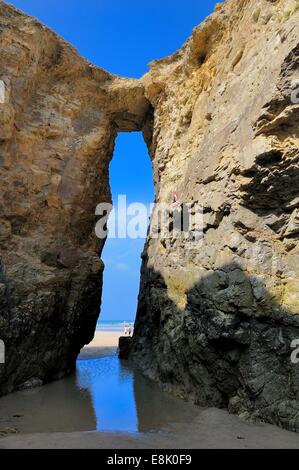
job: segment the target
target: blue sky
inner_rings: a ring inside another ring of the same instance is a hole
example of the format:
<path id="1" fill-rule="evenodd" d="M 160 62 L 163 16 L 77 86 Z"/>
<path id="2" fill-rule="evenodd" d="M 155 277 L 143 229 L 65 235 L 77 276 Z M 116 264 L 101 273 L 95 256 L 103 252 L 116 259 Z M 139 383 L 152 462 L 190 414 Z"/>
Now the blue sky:
<path id="1" fill-rule="evenodd" d="M 213 0 L 110 0 L 71 0 L 11 0 L 9 3 L 40 20 L 76 47 L 83 56 L 97 65 L 113 73 L 124 76 L 138 78 L 148 71 L 147 64 L 153 60 L 161 58 L 171 54 L 181 47 L 191 33 L 193 28 L 212 12 L 217 1 Z M 109 239 L 102 255 L 106 265 L 101 320 L 134 320 L 139 286 L 140 256 L 145 240 L 139 239 Z M 148 204 L 153 201 L 153 188 L 151 164 L 146 147 L 139 132 L 130 134 L 119 134 L 113 160 L 110 167 L 112 194 L 116 203 L 118 194 L 126 194 L 129 202 L 142 202 Z"/>

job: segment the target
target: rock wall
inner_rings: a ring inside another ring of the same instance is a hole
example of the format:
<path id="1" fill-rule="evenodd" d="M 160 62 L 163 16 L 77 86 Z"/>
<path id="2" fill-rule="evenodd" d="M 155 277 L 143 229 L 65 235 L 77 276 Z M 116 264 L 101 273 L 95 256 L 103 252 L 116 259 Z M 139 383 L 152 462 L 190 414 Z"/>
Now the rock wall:
<path id="1" fill-rule="evenodd" d="M 143 256 L 141 283 L 132 357 L 145 374 L 158 381 L 167 390 L 199 404 L 224 407 L 247 418 L 259 418 L 299 431 L 299 366 L 291 362 L 291 342 L 299 337 L 299 223 L 299 98 L 299 5 L 296 1 L 233 0 L 216 6 L 216 12 L 194 31 L 192 36 L 177 54 L 151 64 L 151 71 L 141 80 L 145 85 L 147 97 L 155 109 L 153 135 L 150 150 L 154 163 L 157 201 L 171 205 L 173 192 L 177 192 L 181 204 L 203 204 L 203 240 L 149 236 Z"/>
<path id="2" fill-rule="evenodd" d="M 299 338 L 298 247 L 299 176 L 298 123 L 299 6 L 297 0 L 230 0 L 216 6 L 215 13 L 196 29 L 181 50 L 166 59 L 152 63 L 150 72 L 139 80 L 119 78 L 88 63 L 69 45 L 35 20 L 4 4 L 0 3 L 0 199 L 0 336 L 6 343 L 6 364 L 0 366 L 0 393 L 6 393 L 21 386 L 44 382 L 60 377 L 73 368 L 79 349 L 92 338 L 99 311 L 103 265 L 98 256 L 104 246 L 94 235 L 96 204 L 111 201 L 109 185 L 109 165 L 117 132 L 142 130 L 153 161 L 156 201 L 171 206 L 173 193 L 177 192 L 180 204 L 203 205 L 203 237 L 200 241 L 189 236 L 166 238 L 149 235 L 143 255 L 139 303 L 131 356 L 137 366 L 171 392 L 202 405 L 216 405 L 250 418 L 259 418 L 299 431 L 299 367 L 291 362 L 291 340 Z"/>
<path id="3" fill-rule="evenodd" d="M 95 209 L 98 203 L 111 201 L 109 182 L 109 165 L 117 132 L 140 130 L 150 108 L 145 98 L 143 85 L 135 80 L 118 78 L 92 65 L 80 57 L 74 49 L 41 24 L 10 6 L 0 3 L 0 83 L 4 91 L 0 105 L 0 287 L 0 337 L 6 345 L 6 363 L 0 366 L 0 393 L 6 393 L 20 386 L 40 383 L 60 377 L 73 368 L 79 349 L 93 338 L 100 305 L 103 264 L 98 257 L 104 244 L 95 237 Z"/>

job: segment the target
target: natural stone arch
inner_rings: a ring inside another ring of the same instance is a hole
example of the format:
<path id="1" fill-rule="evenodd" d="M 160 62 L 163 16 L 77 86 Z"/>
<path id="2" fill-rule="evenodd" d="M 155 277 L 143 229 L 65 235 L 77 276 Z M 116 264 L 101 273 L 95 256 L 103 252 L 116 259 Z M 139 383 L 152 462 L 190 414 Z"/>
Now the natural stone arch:
<path id="1" fill-rule="evenodd" d="M 2 165 L 1 170 L 2 189 L 1 196 L 1 256 L 0 273 L 1 337 L 6 343 L 6 365 L 0 365 L 0 392 L 5 393 L 34 377 L 47 381 L 61 376 L 73 368 L 80 349 L 92 339 L 99 312 L 103 265 L 98 256 L 102 251 L 104 241 L 95 237 L 95 207 L 102 202 L 111 202 L 109 179 L 109 164 L 113 154 L 115 138 L 118 132 L 142 131 L 151 113 L 151 107 L 144 94 L 144 86 L 137 80 L 120 78 L 94 66 L 79 56 L 74 48 L 35 20 L 2 3 L 0 7 L 1 42 L 1 78 L 5 86 L 5 100 L 0 109 L 0 141 Z"/>
<path id="2" fill-rule="evenodd" d="M 229 0 L 216 6 L 215 12 L 194 31 L 183 47 L 174 55 L 152 63 L 150 72 L 139 80 L 121 79 L 91 65 L 78 56 L 74 49 L 36 21 L 1 3 L 0 9 L 1 79 L 5 85 L 5 102 L 0 105 L 1 182 L 0 275 L 1 332 L 7 344 L 7 364 L 0 369 L 0 393 L 10 391 L 26 379 L 36 377 L 46 380 L 61 376 L 73 366 L 80 347 L 91 338 L 98 312 L 94 309 L 100 301 L 99 279 L 102 269 L 97 253 L 103 247 L 93 238 L 94 204 L 110 199 L 108 169 L 117 130 L 143 130 L 153 162 L 156 202 L 169 203 L 175 189 L 182 203 L 200 202 L 203 208 L 204 247 L 178 242 L 166 247 L 157 239 L 148 239 L 143 258 L 138 314 L 133 344 L 133 358 L 146 374 L 185 398 L 191 397 L 203 404 L 229 405 L 231 411 L 255 416 L 298 431 L 298 371 L 290 361 L 290 340 L 298 336 L 299 281 L 298 214 L 298 114 L 297 90 L 299 11 L 294 2 L 286 16 L 285 2 L 261 0 L 263 11 L 257 11 L 256 0 Z M 228 372 L 226 361 L 233 366 L 233 375 Z"/>

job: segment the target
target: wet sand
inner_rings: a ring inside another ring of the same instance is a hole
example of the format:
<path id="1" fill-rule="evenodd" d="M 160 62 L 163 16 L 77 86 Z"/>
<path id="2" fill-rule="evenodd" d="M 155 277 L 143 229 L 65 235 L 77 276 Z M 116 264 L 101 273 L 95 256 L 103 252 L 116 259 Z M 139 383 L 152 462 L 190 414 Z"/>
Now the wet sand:
<path id="1" fill-rule="evenodd" d="M 199 417 L 192 423 L 171 432 L 138 434 L 132 433 L 100 433 L 96 432 L 52 433 L 21 435 L 15 435 L 0 440 L 0 449 L 15 449 L 19 448 L 28 449 L 149 449 L 267 449 L 299 449 L 299 435 L 268 425 L 255 425 L 244 422 L 222 410 L 210 409 L 202 411 Z"/>

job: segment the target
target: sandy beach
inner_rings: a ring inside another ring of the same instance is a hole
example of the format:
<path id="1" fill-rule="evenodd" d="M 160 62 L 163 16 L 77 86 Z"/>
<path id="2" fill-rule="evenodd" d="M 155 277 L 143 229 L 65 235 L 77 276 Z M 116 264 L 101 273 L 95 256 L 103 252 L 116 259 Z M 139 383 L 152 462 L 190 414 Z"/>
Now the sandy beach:
<path id="1" fill-rule="evenodd" d="M 110 354 L 115 353 L 118 347 L 119 337 L 123 335 L 123 333 L 118 331 L 117 332 L 113 331 L 96 331 L 93 341 L 87 345 L 82 349 L 79 358 L 94 358 L 99 357 Z"/>

